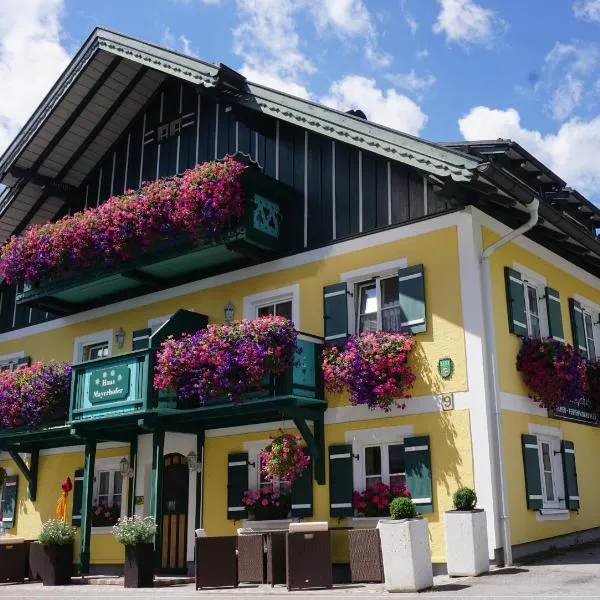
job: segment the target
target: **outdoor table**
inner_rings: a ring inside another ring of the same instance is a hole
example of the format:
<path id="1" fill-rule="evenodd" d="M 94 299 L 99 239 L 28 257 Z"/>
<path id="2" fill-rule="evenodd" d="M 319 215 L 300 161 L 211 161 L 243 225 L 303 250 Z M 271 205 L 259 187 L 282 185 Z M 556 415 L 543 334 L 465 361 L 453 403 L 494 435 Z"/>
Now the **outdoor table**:
<path id="1" fill-rule="evenodd" d="M 25 539 L 14 536 L 8 535 L 0 537 L 0 583 L 23 583 L 25 578 L 27 567 Z"/>

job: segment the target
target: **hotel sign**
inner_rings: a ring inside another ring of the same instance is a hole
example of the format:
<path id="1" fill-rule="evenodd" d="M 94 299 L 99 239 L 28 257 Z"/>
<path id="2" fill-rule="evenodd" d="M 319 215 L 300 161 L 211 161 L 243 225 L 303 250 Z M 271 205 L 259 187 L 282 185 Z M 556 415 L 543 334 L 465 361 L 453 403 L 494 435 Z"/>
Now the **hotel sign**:
<path id="1" fill-rule="evenodd" d="M 600 425 L 600 420 L 593 407 L 589 399 L 585 398 L 580 399 L 557 407 L 548 411 L 550 417 L 560 419 L 591 425 Z"/>
<path id="2" fill-rule="evenodd" d="M 92 404 L 103 402 L 124 400 L 129 396 L 130 386 L 130 369 L 128 365 L 122 366 L 112 366 L 102 369 L 98 369 L 91 372 L 89 383 L 89 400 Z"/>

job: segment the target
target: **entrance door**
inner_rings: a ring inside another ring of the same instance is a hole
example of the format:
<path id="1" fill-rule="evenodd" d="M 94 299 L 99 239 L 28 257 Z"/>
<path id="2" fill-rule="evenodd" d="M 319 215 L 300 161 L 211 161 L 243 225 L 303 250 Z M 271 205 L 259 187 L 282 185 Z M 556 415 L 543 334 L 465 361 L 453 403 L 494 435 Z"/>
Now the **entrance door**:
<path id="1" fill-rule="evenodd" d="M 166 572 L 186 572 L 187 530 L 189 487 L 189 474 L 187 458 L 179 454 L 168 454 L 164 459 L 163 497 L 162 540 L 162 570 Z"/>

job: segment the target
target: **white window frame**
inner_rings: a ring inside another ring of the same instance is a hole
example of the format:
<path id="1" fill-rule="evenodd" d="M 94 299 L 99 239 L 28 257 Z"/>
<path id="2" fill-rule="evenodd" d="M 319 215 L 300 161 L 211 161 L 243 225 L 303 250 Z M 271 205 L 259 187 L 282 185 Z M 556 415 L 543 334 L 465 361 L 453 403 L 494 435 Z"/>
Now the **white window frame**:
<path id="1" fill-rule="evenodd" d="M 74 341 L 73 363 L 79 363 L 83 361 L 84 348 L 90 345 L 106 342 L 108 343 L 108 357 L 112 356 L 113 352 L 113 329 L 106 330 L 82 336 L 76 337 Z"/>
<path id="2" fill-rule="evenodd" d="M 540 334 L 541 339 L 549 337 L 549 323 L 547 307 L 545 299 L 547 281 L 545 277 L 520 264 L 515 262 L 512 268 L 520 273 L 523 286 L 525 301 L 526 322 L 528 333 L 531 336 L 530 312 L 529 299 L 527 287 L 532 287 L 536 289 L 537 295 L 537 303 Z"/>
<path id="3" fill-rule="evenodd" d="M 19 351 L 17 352 L 11 353 L 0 356 L 0 368 L 13 365 L 13 370 L 16 365 L 18 360 L 25 357 L 25 351 Z"/>
<path id="4" fill-rule="evenodd" d="M 101 472 L 120 471 L 120 461 L 124 458 L 129 458 L 124 456 L 107 459 L 97 459 L 95 463 L 94 472 L 94 481 L 92 497 L 95 505 L 98 499 L 99 485 L 99 475 Z M 129 483 L 129 478 L 124 476 L 121 500 L 121 518 L 127 514 L 127 510 Z M 113 530 L 112 526 L 106 526 L 104 527 L 92 527 L 92 533 L 97 534 L 112 534 Z"/>
<path id="5" fill-rule="evenodd" d="M 249 320 L 257 319 L 258 313 L 258 309 L 266 305 L 290 301 L 292 302 L 292 320 L 297 331 L 301 330 L 300 315 L 300 287 L 298 283 L 292 285 L 245 296 L 243 299 L 243 318 Z"/>
<path id="6" fill-rule="evenodd" d="M 356 334 L 358 327 L 357 319 L 359 298 L 358 293 L 359 286 L 374 280 L 376 284 L 378 302 L 377 323 L 378 330 L 381 330 L 381 303 L 380 280 L 398 275 L 398 270 L 408 267 L 408 261 L 406 257 L 383 263 L 376 264 L 342 273 L 339 281 L 347 283 L 350 293 L 347 298 L 348 306 L 348 330 L 350 334 Z"/>
<path id="7" fill-rule="evenodd" d="M 599 346 L 600 340 L 600 324 L 598 323 L 600 311 L 600 307 L 599 305 L 584 297 L 579 295 L 574 295 L 574 299 L 580 304 L 584 321 L 584 331 L 586 347 L 588 350 L 588 357 L 589 355 L 589 348 L 587 342 L 588 339 L 585 330 L 585 319 L 584 315 L 587 314 L 591 317 L 593 336 L 595 348 L 595 356 L 590 356 L 590 360 L 600 357 L 600 350 Z"/>

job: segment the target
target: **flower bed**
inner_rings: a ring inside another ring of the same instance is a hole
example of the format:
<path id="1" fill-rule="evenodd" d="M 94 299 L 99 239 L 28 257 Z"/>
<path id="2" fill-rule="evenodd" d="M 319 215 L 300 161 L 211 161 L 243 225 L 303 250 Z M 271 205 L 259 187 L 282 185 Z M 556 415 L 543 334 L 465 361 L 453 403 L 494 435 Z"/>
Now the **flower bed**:
<path id="1" fill-rule="evenodd" d="M 309 464 L 310 460 L 308 456 L 303 452 L 301 445 L 302 438 L 293 434 L 280 432 L 282 433 L 275 437 L 267 449 L 260 454 L 261 470 L 268 480 L 273 481 L 286 481 L 290 484 L 302 474 Z"/>
<path id="2" fill-rule="evenodd" d="M 291 510 L 291 494 L 281 494 L 277 492 L 265 490 L 246 490 L 243 495 L 242 502 L 245 506 L 251 518 L 255 520 L 264 520 L 283 519 L 288 518 Z"/>
<path id="3" fill-rule="evenodd" d="M 393 499 L 399 497 L 410 497 L 409 492 L 405 485 L 394 485 L 390 486 L 384 483 L 379 482 L 369 487 L 362 492 L 354 491 L 353 496 L 353 506 L 360 515 L 368 517 L 388 516 L 389 512 L 388 506 Z"/>
<path id="4" fill-rule="evenodd" d="M 166 236 L 185 234 L 198 243 L 202 234 L 216 235 L 234 219 L 240 219 L 243 213 L 244 200 L 239 178 L 246 166 L 228 157 L 222 162 L 208 162 L 188 170 L 181 175 L 148 183 L 137 191 L 130 190 L 121 196 L 112 197 L 96 208 L 91 208 L 65 217 L 54 223 L 30 226 L 21 235 L 11 237 L 4 245 L 0 253 L 0 275 L 10 284 L 23 282 L 31 284 L 69 272 L 78 271 L 94 266 L 128 260 L 143 251 L 154 241 Z"/>
<path id="5" fill-rule="evenodd" d="M 154 379 L 154 388 L 160 391 L 178 390 L 179 398 L 200 405 L 212 400 L 224 397 L 234 401 L 239 400 L 244 392 L 257 387 L 270 375 L 279 376 L 294 365 L 297 349 L 297 333 L 292 322 L 282 317 L 267 316 L 251 321 L 240 321 L 228 324 L 213 324 L 193 335 L 187 335 L 177 339 L 170 338 L 163 343 L 157 355 L 156 373 Z"/>
<path id="6" fill-rule="evenodd" d="M 521 373 L 524 383 L 529 389 L 529 396 L 542 407 L 552 409 L 559 405 L 574 402 L 584 397 L 587 391 L 586 372 L 586 363 L 578 351 L 570 345 L 550 339 L 524 338 L 517 357 L 516 369 Z"/>
<path id="7" fill-rule="evenodd" d="M 6 429 L 14 429 L 20 427 L 25 427 L 29 429 L 39 429 L 44 425 L 66 418 L 70 391 L 71 377 L 71 367 L 66 363 L 58 363 L 52 362 L 46 365 L 37 362 L 28 367 L 23 367 L 13 371 L 4 371 L 0 373 L 0 427 Z"/>
<path id="8" fill-rule="evenodd" d="M 409 335 L 401 333 L 377 332 L 351 336 L 341 350 L 336 347 L 325 349 L 323 356 L 323 372 L 326 390 L 337 393 L 347 390 L 350 395 L 350 402 L 355 405 L 364 404 L 372 409 L 380 408 L 388 412 L 399 399 L 408 398 L 410 390 L 415 380 L 415 374 L 407 363 L 409 355 L 414 345 L 414 339 Z M 395 404 L 403 409 L 405 404 Z"/>

